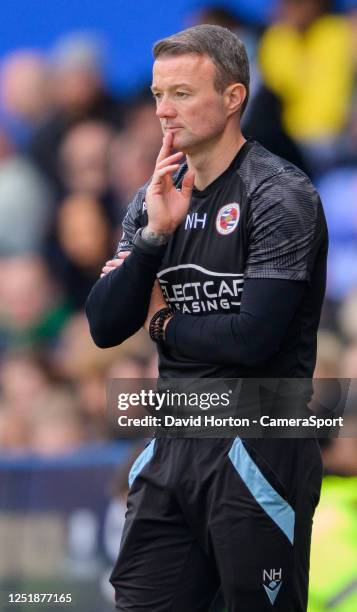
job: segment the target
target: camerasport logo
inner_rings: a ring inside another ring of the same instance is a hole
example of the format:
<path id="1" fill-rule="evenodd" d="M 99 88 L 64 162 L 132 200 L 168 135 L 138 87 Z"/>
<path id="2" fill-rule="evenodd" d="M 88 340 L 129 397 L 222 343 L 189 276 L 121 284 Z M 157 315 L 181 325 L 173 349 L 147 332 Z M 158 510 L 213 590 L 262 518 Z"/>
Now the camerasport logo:
<path id="1" fill-rule="evenodd" d="M 216 220 L 216 229 L 219 234 L 223 235 L 227 235 L 232 233 L 236 228 L 238 224 L 240 215 L 240 208 L 238 203 L 230 203 L 222 207 L 218 212 Z"/>

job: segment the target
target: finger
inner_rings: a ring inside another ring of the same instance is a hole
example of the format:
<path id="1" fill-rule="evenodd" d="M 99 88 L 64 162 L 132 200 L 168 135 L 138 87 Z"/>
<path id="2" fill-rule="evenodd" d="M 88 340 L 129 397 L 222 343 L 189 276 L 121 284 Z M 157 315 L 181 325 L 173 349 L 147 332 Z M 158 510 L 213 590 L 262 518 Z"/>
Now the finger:
<path id="1" fill-rule="evenodd" d="M 128 256 L 130 255 L 131 251 L 120 251 L 115 257 L 114 261 L 116 261 L 118 259 L 124 259 Z M 108 263 L 110 262 L 105 262 Z M 111 261 L 113 261 L 112 259 Z"/>
<path id="2" fill-rule="evenodd" d="M 163 143 L 158 156 L 156 164 L 160 162 L 164 159 L 169 156 L 172 147 L 173 135 L 172 133 L 167 133 L 163 138 Z"/>
<path id="3" fill-rule="evenodd" d="M 181 187 L 181 192 L 182 196 L 186 199 L 190 199 L 191 198 L 192 190 L 193 189 L 195 176 L 193 171 L 188 171 L 184 176 Z"/>
<path id="4" fill-rule="evenodd" d="M 156 169 L 159 169 L 165 166 L 166 165 L 171 164 L 176 161 L 182 158 L 185 155 L 181 152 L 178 152 L 166 158 L 156 165 Z"/>
<path id="5" fill-rule="evenodd" d="M 163 168 L 156 171 L 154 176 L 156 176 L 160 178 L 169 174 L 171 174 L 177 170 L 180 166 L 179 164 L 171 164 L 173 165 L 166 166 Z"/>
<path id="6" fill-rule="evenodd" d="M 155 171 L 150 185 L 148 191 L 152 191 L 153 188 L 158 187 L 162 187 L 166 182 L 166 186 L 168 187 L 173 184 L 172 177 L 171 175 L 178 170 L 180 164 L 175 164 L 163 168 L 159 170 Z"/>
<path id="7" fill-rule="evenodd" d="M 158 186 L 162 186 L 164 184 L 163 181 L 168 181 L 171 185 L 173 184 L 171 174 L 175 172 L 181 166 L 178 164 L 174 164 L 155 171 L 148 189 L 148 191 L 152 191 L 152 189 Z"/>
<path id="8" fill-rule="evenodd" d="M 107 267 L 103 267 L 102 271 L 102 275 L 103 274 L 105 275 L 114 270 L 118 267 L 119 267 L 121 266 L 109 267 L 105 266 Z"/>
<path id="9" fill-rule="evenodd" d="M 119 267 L 123 264 L 124 260 L 124 259 L 120 260 L 116 260 L 109 262 L 108 261 L 104 267 L 103 265 L 102 271 L 103 273 L 107 273 L 114 269 Z"/>

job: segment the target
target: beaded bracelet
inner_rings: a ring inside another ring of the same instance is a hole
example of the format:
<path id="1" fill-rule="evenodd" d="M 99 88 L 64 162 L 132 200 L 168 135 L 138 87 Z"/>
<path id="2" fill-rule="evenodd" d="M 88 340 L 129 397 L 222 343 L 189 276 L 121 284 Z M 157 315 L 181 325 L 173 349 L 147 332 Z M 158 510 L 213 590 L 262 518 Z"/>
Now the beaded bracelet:
<path id="1" fill-rule="evenodd" d="M 149 329 L 149 333 L 151 338 L 154 342 L 159 343 L 164 342 L 165 338 L 165 334 L 164 325 L 167 319 L 171 318 L 174 314 L 171 307 L 165 307 L 156 312 L 152 318 L 150 322 Z"/>

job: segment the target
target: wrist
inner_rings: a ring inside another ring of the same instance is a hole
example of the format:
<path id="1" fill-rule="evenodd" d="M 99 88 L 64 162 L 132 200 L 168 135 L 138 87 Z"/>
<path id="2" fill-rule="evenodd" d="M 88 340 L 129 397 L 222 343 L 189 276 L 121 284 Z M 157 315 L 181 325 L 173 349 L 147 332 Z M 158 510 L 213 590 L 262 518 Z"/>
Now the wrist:
<path id="1" fill-rule="evenodd" d="M 167 229 L 159 228 L 154 227 L 149 224 L 143 228 L 142 233 L 142 238 L 147 242 L 153 246 L 159 246 L 166 245 L 172 233 L 172 232 Z"/>
<path id="2" fill-rule="evenodd" d="M 166 245 L 167 243 L 162 240 L 160 241 L 149 241 L 143 238 L 143 232 L 145 228 L 139 228 L 136 233 L 133 239 L 134 250 L 138 249 L 140 251 L 152 255 L 156 257 L 162 257 L 166 250 Z"/>

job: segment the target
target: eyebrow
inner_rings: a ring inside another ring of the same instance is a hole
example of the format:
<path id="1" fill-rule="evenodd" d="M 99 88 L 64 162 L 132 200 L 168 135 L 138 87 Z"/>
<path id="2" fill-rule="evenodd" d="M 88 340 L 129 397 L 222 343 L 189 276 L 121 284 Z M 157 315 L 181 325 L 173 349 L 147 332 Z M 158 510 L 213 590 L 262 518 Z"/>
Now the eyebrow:
<path id="1" fill-rule="evenodd" d="M 181 82 L 183 83 L 178 83 L 173 85 L 169 87 L 170 91 L 172 89 L 176 89 L 182 87 L 189 89 L 192 89 L 192 86 L 187 83 Z M 158 90 L 160 89 L 153 84 L 150 88 L 152 92 L 156 90 Z"/>

